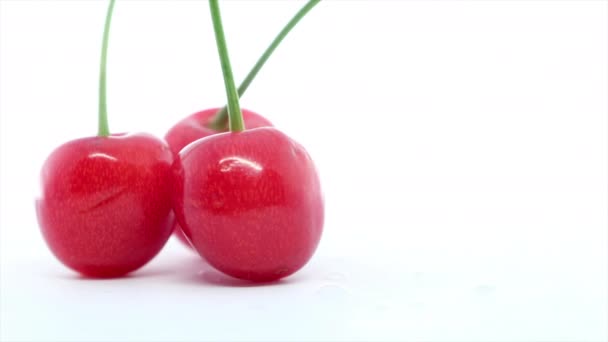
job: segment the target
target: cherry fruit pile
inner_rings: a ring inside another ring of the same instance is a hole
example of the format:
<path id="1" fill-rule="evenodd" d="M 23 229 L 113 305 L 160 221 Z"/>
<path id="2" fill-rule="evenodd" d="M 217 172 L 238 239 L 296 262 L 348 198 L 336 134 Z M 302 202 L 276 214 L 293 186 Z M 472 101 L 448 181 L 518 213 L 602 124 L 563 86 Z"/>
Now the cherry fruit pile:
<path id="1" fill-rule="evenodd" d="M 54 150 L 44 163 L 41 174 L 41 196 L 36 202 L 36 211 L 41 232 L 51 251 L 66 266 L 88 277 L 99 278 L 123 276 L 140 268 L 157 255 L 166 243 L 172 232 L 216 269 L 230 276 L 256 282 L 269 282 L 291 275 L 305 265 L 314 254 L 322 234 L 324 218 L 324 200 L 316 167 L 304 147 L 276 128 L 264 117 L 250 110 L 241 110 L 239 100 L 268 58 L 289 32 L 320 0 L 312 0 L 305 4 L 272 42 L 238 89 L 235 85 L 222 23 L 218 0 L 208 0 L 227 96 L 227 107 L 202 110 L 183 119 L 169 129 L 163 140 L 146 133 L 111 134 L 108 126 L 106 96 L 106 63 L 110 26 L 115 0 L 110 0 L 104 28 L 99 85 L 99 130 L 97 136 L 81 138 L 67 142 Z"/>

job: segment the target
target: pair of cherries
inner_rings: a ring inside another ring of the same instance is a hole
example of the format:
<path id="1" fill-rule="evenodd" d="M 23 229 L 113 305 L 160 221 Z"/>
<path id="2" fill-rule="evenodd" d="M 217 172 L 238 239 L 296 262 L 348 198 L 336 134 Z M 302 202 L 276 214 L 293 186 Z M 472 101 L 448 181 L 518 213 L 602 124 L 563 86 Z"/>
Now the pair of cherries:
<path id="1" fill-rule="evenodd" d="M 218 270 L 233 277 L 260 282 L 273 281 L 292 274 L 305 265 L 312 256 L 319 242 L 323 228 L 324 206 L 319 179 L 313 162 L 304 147 L 277 129 L 265 118 L 253 112 L 240 109 L 239 98 L 233 79 L 217 0 L 209 1 L 228 99 L 227 116 L 219 114 L 217 108 L 201 111 L 182 120 L 170 129 L 163 140 L 148 134 L 109 134 L 105 94 L 105 69 L 109 29 L 115 0 L 110 0 L 104 32 L 100 78 L 99 135 L 70 141 L 54 150 L 42 166 L 42 195 L 35 203 L 40 227 L 50 250 L 63 264 L 88 277 L 119 277 L 142 267 L 161 250 L 174 230 L 182 232 L 200 255 Z M 265 54 L 266 59 L 295 23 L 320 0 L 314 0 L 306 4 L 271 45 Z M 257 72 L 265 60 L 256 64 Z"/>

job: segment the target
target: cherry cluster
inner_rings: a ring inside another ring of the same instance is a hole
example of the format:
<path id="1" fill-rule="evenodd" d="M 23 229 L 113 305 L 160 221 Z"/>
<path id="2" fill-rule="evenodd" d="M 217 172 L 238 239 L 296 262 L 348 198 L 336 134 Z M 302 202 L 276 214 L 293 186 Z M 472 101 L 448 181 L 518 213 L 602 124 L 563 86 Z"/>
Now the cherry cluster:
<path id="1" fill-rule="evenodd" d="M 183 119 L 170 129 L 163 140 L 146 133 L 111 134 L 108 125 L 106 103 L 106 60 L 109 31 L 115 0 L 110 0 L 104 30 L 101 58 L 98 135 L 69 141 L 55 149 L 44 163 L 41 174 L 41 196 L 36 202 L 36 210 L 41 231 L 51 251 L 63 264 L 87 277 L 119 277 L 140 268 L 158 254 L 173 232 L 217 270 L 234 277 L 257 282 L 273 281 L 291 275 L 306 264 L 316 249 L 322 234 L 324 217 L 324 202 L 318 175 L 314 164 L 304 147 L 276 128 L 265 118 L 251 111 L 240 109 L 239 99 L 273 51 L 298 21 L 321 0 L 311 0 L 299 11 L 274 40 L 238 89 L 235 85 L 223 30 L 218 0 L 208 0 L 228 99 L 227 107 L 203 110 Z"/>

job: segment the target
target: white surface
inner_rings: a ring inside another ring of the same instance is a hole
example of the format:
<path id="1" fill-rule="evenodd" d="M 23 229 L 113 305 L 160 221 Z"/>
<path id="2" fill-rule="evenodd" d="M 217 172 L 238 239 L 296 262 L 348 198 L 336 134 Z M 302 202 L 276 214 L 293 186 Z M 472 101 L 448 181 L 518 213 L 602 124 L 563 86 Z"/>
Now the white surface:
<path id="1" fill-rule="evenodd" d="M 127 279 L 95 281 L 81 280 L 52 257 L 39 234 L 33 207 L 40 167 L 51 150 L 64 141 L 95 133 L 98 58 L 106 1 L 0 1 L 0 206 L 0 341 L 316 340 L 543 341 L 607 341 L 608 111 L 608 4 L 604 1 L 324 1 L 287 38 L 243 99 L 244 106 L 260 112 L 307 147 L 319 167 L 327 200 L 325 233 L 317 254 L 304 270 L 274 286 L 245 286 L 216 274 L 172 240 L 155 260 Z M 147 131 L 162 136 L 168 127 L 186 114 L 223 103 L 223 89 L 206 1 L 121 1 L 116 6 L 108 64 L 110 124 L 112 131 Z M 239 80 L 282 25 L 302 3 L 227 1 L 222 6 L 235 73 Z"/>

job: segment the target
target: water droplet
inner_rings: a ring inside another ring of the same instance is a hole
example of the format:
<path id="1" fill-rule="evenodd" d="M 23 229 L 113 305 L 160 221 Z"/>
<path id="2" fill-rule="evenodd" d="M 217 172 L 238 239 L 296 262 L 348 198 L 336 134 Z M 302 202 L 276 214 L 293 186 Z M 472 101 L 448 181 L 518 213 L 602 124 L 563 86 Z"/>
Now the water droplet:
<path id="1" fill-rule="evenodd" d="M 316 294 L 321 298 L 325 300 L 341 301 L 348 297 L 349 293 L 346 289 L 339 285 L 335 284 L 328 284 L 322 286 L 317 289 Z"/>
<path id="2" fill-rule="evenodd" d="M 263 311 L 265 308 L 265 306 L 259 303 L 255 303 L 257 304 L 252 304 L 248 307 L 252 310 L 255 311 Z"/>
<path id="3" fill-rule="evenodd" d="M 342 281 L 346 279 L 346 275 L 344 273 L 338 272 L 331 272 L 327 274 L 325 278 L 328 280 L 333 281 Z"/>
<path id="4" fill-rule="evenodd" d="M 416 302 L 412 302 L 408 303 L 408 307 L 409 306 L 414 309 L 419 310 L 423 309 L 424 307 L 424 303 L 419 301 L 414 301 Z"/>
<path id="5" fill-rule="evenodd" d="M 377 302 L 374 307 L 376 311 L 387 311 L 390 309 L 390 305 L 388 303 L 384 302 Z"/>
<path id="6" fill-rule="evenodd" d="M 491 285 L 480 285 L 476 287 L 475 288 L 474 290 L 477 294 L 482 295 L 486 295 L 494 293 L 496 291 L 496 287 Z"/>

